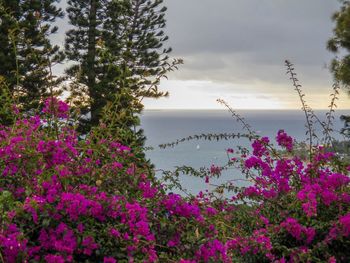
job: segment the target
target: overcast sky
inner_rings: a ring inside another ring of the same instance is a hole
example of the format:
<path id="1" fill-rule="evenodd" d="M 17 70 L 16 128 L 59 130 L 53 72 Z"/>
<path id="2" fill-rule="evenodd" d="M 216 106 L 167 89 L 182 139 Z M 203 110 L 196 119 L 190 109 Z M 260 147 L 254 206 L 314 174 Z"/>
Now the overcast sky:
<path id="1" fill-rule="evenodd" d="M 340 8 L 337 0 L 165 0 L 164 4 L 168 7 L 166 32 L 170 38 L 167 44 L 173 48 L 172 57 L 183 58 L 185 63 L 177 72 L 169 74 L 169 80 L 164 80 L 161 85 L 162 89 L 170 91 L 170 97 L 157 100 L 145 100 L 146 108 L 171 108 L 184 109 L 223 108 L 215 102 L 217 98 L 222 98 L 228 101 L 233 108 L 291 109 L 300 107 L 298 98 L 285 72 L 284 61 L 288 59 L 295 64 L 296 69 L 308 102 L 314 108 L 327 108 L 332 87 L 332 77 L 327 68 L 333 55 L 326 50 L 326 42 L 332 35 L 333 23 L 330 18 L 334 12 Z M 342 91 L 341 99 L 338 104 L 339 108 L 350 108 L 350 98 Z"/>

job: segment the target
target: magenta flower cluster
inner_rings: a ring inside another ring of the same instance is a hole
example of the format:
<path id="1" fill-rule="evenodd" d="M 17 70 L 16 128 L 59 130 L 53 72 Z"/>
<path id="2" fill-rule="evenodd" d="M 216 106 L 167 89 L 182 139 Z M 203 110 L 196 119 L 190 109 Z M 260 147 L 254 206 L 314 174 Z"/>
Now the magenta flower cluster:
<path id="1" fill-rule="evenodd" d="M 51 97 L 47 99 L 44 101 L 43 113 L 56 117 L 61 118 L 68 118 L 69 112 L 69 106 L 64 102 L 60 100 L 55 97 Z"/>
<path id="2" fill-rule="evenodd" d="M 285 148 L 289 151 L 292 151 L 293 149 L 293 138 L 287 134 L 284 130 L 279 130 L 277 135 L 276 140 L 278 144 L 279 145 Z"/>

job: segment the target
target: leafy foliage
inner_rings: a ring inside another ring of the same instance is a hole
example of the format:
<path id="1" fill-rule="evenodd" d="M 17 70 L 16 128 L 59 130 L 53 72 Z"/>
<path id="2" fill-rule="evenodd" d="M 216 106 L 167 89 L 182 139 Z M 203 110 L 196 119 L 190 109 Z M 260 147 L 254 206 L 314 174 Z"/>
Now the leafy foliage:
<path id="1" fill-rule="evenodd" d="M 5 125 L 10 125 L 14 123 L 15 118 L 13 110 L 14 100 L 13 102 L 12 97 L 10 91 L 4 78 L 0 76 L 0 119 L 2 124 Z"/>
<path id="2" fill-rule="evenodd" d="M 350 83 L 350 55 L 348 54 L 350 50 L 349 40 L 350 38 L 349 23 L 350 25 L 350 2 L 346 0 L 341 0 L 342 5 L 339 11 L 335 12 L 332 18 L 335 23 L 335 28 L 333 29 L 334 35 L 328 42 L 327 45 L 328 50 L 336 54 L 343 50 L 346 52 L 344 56 L 340 58 L 335 58 L 332 62 L 331 68 L 331 72 L 334 74 L 334 78 L 346 87 L 348 88 Z"/>
<path id="3" fill-rule="evenodd" d="M 118 141 L 125 145 L 129 145 L 133 149 L 135 154 L 146 161 L 144 150 L 143 146 L 146 140 L 142 129 L 139 128 L 140 122 L 139 114 L 140 114 L 143 106 L 139 102 L 136 98 L 131 95 L 131 91 L 125 88 L 115 95 L 114 101 L 108 102 L 102 111 L 101 125 L 109 128 L 103 131 L 104 136 L 113 138 Z"/>

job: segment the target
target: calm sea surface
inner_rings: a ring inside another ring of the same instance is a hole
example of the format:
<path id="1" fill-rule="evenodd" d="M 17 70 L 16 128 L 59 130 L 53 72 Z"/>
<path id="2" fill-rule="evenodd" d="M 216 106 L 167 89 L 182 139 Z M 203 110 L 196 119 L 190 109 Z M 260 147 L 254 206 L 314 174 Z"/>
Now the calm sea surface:
<path id="1" fill-rule="evenodd" d="M 192 135 L 206 133 L 246 133 L 242 129 L 242 125 L 235 120 L 228 111 L 222 110 L 149 110 L 144 112 L 140 119 L 147 138 L 146 146 L 151 146 L 155 149 L 147 152 L 147 155 L 155 165 L 156 169 L 173 170 L 177 166 L 186 165 L 198 168 L 205 166 L 209 168 L 211 164 L 220 165 L 224 165 L 227 160 L 226 148 L 235 148 L 239 145 L 247 147 L 250 143 L 244 139 L 237 140 L 237 139 L 210 142 L 203 140 L 184 142 L 172 148 L 160 149 L 157 145 L 176 141 L 176 140 Z M 249 123 L 253 130 L 262 136 L 269 136 L 272 142 L 279 129 L 283 129 L 300 142 L 306 139 L 305 117 L 303 111 L 291 110 L 243 110 L 237 112 Z M 181 182 L 193 193 L 209 188 L 201 179 L 183 176 Z M 349 114 L 349 111 L 342 111 L 340 110 L 335 113 L 334 126 L 334 130 L 339 130 L 343 127 L 343 123 L 339 119 L 340 115 L 345 114 Z M 242 176 L 236 171 L 232 171 L 224 174 L 223 178 L 213 183 L 224 182 L 222 181 L 240 178 Z M 324 120 L 326 111 L 315 111 L 316 115 L 322 120 Z M 321 128 L 317 126 L 318 133 L 322 134 Z M 334 133 L 334 137 L 341 138 L 339 134 Z"/>

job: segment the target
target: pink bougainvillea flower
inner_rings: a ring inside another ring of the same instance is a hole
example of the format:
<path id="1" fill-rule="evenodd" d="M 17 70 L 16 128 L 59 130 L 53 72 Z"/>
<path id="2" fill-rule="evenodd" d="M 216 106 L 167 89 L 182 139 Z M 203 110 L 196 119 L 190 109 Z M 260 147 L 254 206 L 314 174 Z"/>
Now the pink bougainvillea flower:
<path id="1" fill-rule="evenodd" d="M 64 118 L 68 118 L 69 112 L 69 105 L 64 102 L 60 100 L 59 100 L 55 97 L 51 98 L 51 97 L 47 99 L 46 99 L 44 103 L 43 113 L 51 115 L 55 117 L 66 119 Z"/>

